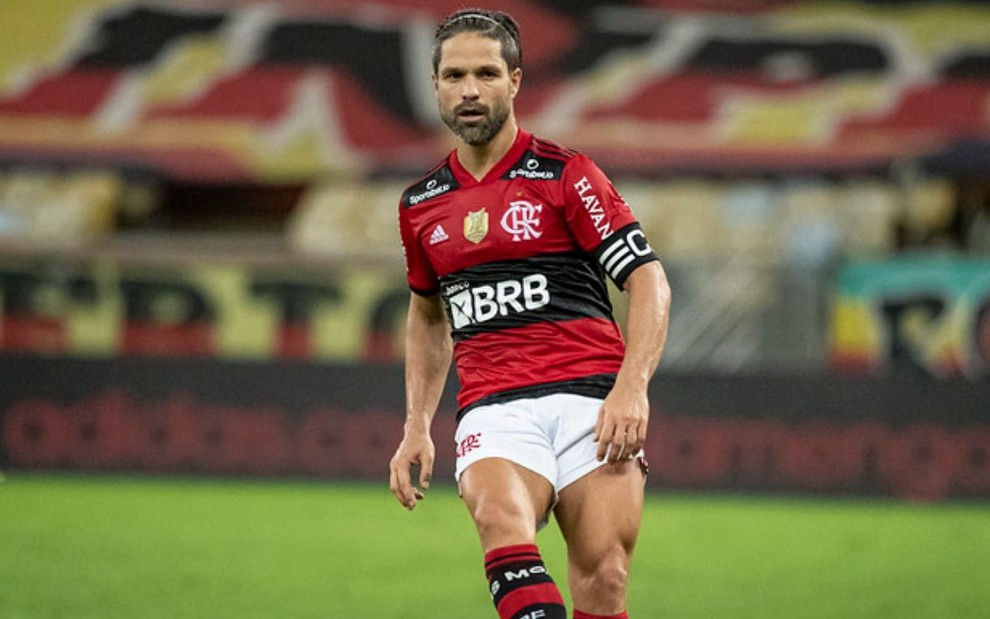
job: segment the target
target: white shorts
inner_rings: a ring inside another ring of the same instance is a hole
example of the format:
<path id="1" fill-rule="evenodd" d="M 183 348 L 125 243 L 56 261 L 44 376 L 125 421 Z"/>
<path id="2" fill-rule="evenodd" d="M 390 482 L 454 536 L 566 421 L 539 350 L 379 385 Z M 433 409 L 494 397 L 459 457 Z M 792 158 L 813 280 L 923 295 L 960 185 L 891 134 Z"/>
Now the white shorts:
<path id="1" fill-rule="evenodd" d="M 462 474 L 471 464 L 486 458 L 504 458 L 535 472 L 548 480 L 557 492 L 606 463 L 597 459 L 597 444 L 594 440 L 594 432 L 602 399 L 559 393 L 536 398 L 527 398 L 476 407 L 468 412 L 460 421 L 455 435 L 456 457 L 455 479 L 459 482 Z"/>

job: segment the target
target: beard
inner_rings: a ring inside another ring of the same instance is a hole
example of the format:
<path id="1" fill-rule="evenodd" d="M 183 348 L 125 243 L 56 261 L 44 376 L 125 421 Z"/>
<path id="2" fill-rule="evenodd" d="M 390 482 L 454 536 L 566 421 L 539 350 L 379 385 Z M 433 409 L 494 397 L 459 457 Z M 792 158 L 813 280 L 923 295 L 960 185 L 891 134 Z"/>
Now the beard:
<path id="1" fill-rule="evenodd" d="M 460 105 L 449 111 L 441 110 L 441 117 L 443 121 L 451 130 L 457 136 L 466 143 L 472 146 L 481 146 L 489 143 L 500 131 L 509 117 L 510 111 L 508 106 L 501 103 L 497 103 L 490 108 L 479 105 L 470 106 Z M 460 119 L 459 114 L 466 107 L 481 111 L 483 115 L 481 122 L 475 125 L 469 125 Z"/>

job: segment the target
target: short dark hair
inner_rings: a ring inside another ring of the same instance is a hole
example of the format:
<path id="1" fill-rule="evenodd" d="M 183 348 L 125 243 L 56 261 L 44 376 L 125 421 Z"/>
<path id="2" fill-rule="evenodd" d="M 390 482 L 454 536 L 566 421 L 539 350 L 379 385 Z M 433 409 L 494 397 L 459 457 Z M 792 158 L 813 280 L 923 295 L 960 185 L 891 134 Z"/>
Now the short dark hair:
<path id="1" fill-rule="evenodd" d="M 448 15 L 435 31 L 432 53 L 432 64 L 434 73 L 438 72 L 441 55 L 441 48 L 444 41 L 462 32 L 476 32 L 486 37 L 500 42 L 502 56 L 511 71 L 522 66 L 522 51 L 519 24 L 506 12 L 472 8 L 457 11 Z"/>

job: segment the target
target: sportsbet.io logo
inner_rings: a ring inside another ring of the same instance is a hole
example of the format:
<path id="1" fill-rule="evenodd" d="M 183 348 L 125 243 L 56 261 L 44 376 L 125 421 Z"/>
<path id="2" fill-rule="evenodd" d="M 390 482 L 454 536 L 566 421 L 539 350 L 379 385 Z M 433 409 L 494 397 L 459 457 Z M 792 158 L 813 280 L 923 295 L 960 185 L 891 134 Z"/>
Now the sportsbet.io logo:
<path id="1" fill-rule="evenodd" d="M 492 285 L 470 286 L 464 282 L 445 287 L 444 292 L 453 328 L 458 329 L 492 320 L 497 317 L 537 310 L 549 304 L 550 299 L 547 277 L 542 274 L 533 274 L 518 280 L 505 280 Z"/>
<path id="2" fill-rule="evenodd" d="M 524 167 L 519 167 L 514 169 L 509 172 L 509 178 L 514 179 L 521 177 L 531 180 L 552 180 L 557 176 L 553 170 L 540 170 L 540 161 L 535 158 L 530 158 L 525 161 Z"/>
<path id="3" fill-rule="evenodd" d="M 447 183 L 441 184 L 440 185 L 436 179 L 432 179 L 425 184 L 425 191 L 409 197 L 407 202 L 411 205 L 416 205 L 424 201 L 442 194 L 445 193 L 451 189 L 451 184 Z"/>

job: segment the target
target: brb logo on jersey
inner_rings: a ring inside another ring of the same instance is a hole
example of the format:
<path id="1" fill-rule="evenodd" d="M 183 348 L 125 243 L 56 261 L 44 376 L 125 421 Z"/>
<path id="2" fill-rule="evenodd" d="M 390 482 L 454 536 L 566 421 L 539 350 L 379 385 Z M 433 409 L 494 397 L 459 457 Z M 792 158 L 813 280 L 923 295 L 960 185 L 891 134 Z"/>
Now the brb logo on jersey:
<path id="1" fill-rule="evenodd" d="M 501 220 L 501 226 L 505 231 L 513 236 L 513 241 L 530 240 L 539 238 L 543 233 L 536 228 L 541 224 L 539 216 L 543 208 L 542 204 L 533 204 L 525 200 L 511 201 Z"/>
<path id="2" fill-rule="evenodd" d="M 542 274 L 531 274 L 519 280 L 510 279 L 491 284 L 471 286 L 463 281 L 445 288 L 444 292 L 448 305 L 453 329 L 459 329 L 471 325 L 483 323 L 492 319 L 539 309 L 549 304 L 550 299 L 547 277 Z"/>

